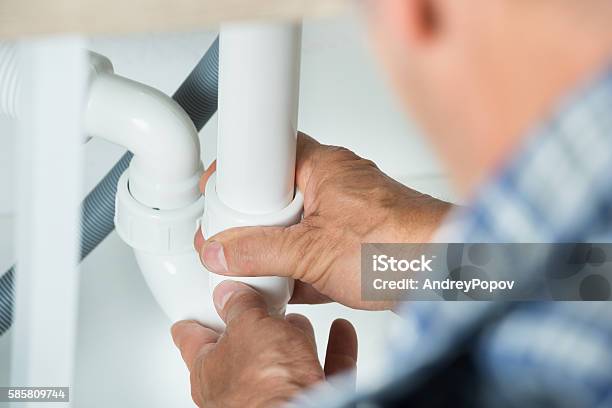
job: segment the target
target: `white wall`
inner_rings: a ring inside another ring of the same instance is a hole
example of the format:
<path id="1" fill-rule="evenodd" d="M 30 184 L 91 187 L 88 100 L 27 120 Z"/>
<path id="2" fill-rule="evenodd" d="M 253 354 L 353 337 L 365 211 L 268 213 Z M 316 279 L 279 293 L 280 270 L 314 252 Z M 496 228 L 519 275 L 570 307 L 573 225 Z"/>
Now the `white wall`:
<path id="1" fill-rule="evenodd" d="M 191 406 L 186 372 L 169 336 L 169 323 L 156 305 L 137 268 L 130 249 L 113 233 L 82 265 L 75 395 L 76 406 L 93 407 L 122 406 L 172 407 Z M 300 129 L 326 143 L 344 145 L 377 162 L 382 169 L 404 182 L 434 195 L 451 197 L 438 165 L 413 128 L 409 126 L 364 43 L 359 23 L 351 16 L 306 23 L 304 29 L 300 110 Z M 210 44 L 215 34 L 210 32 L 131 36 L 120 38 L 95 38 L 91 40 L 91 49 L 112 59 L 117 73 L 172 93 Z M 331 321 L 337 317 L 344 317 L 354 322 L 358 330 L 360 345 L 359 380 L 365 381 L 374 376 L 381 367 L 385 339 L 392 316 L 388 313 L 357 312 L 335 305 L 292 308 L 308 315 L 314 321 L 320 353 L 325 351 L 325 340 Z M 11 148 L 5 127 L 0 123 L 0 244 L 0 266 L 10 260 L 10 226 L 11 194 L 8 188 L 13 177 L 10 164 Z M 94 139 L 85 148 L 86 160 L 85 191 L 91 189 L 123 153 L 123 149 Z M 214 156 L 216 119 L 201 132 L 204 158 L 208 163 Z M 6 383 L 8 335 L 0 339 L 0 386 Z"/>

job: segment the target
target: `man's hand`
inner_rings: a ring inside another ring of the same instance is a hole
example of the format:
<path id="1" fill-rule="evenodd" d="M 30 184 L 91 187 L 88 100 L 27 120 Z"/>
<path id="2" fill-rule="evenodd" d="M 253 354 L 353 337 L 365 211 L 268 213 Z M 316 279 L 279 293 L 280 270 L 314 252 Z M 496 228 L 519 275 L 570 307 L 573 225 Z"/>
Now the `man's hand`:
<path id="1" fill-rule="evenodd" d="M 225 281 L 216 288 L 213 297 L 217 311 L 226 324 L 226 330 L 221 334 L 192 321 L 177 322 L 172 328 L 173 338 L 190 372 L 192 398 L 199 407 L 272 407 L 287 401 L 303 389 L 339 372 L 355 368 L 357 355 L 357 339 L 353 326 L 346 320 L 336 320 L 331 327 L 324 370 L 318 360 L 313 329 L 308 319 L 300 315 L 289 315 L 285 318 L 269 316 L 264 299 L 252 288 L 239 282 Z"/>
<path id="2" fill-rule="evenodd" d="M 296 169 L 296 184 L 304 196 L 304 217 L 301 223 L 288 227 L 245 227 L 228 229 L 205 241 L 199 231 L 195 236 L 195 245 L 205 266 L 215 273 L 230 276 L 284 276 L 297 279 L 292 303 L 322 303 L 331 299 L 353 308 L 380 309 L 392 307 L 390 303 L 362 301 L 360 297 L 360 244 L 368 242 L 427 242 L 452 205 L 412 190 L 387 176 L 372 163 L 343 148 L 323 145 L 306 135 L 299 133 Z M 214 164 L 205 172 L 201 182 L 202 190 L 215 168 Z"/>

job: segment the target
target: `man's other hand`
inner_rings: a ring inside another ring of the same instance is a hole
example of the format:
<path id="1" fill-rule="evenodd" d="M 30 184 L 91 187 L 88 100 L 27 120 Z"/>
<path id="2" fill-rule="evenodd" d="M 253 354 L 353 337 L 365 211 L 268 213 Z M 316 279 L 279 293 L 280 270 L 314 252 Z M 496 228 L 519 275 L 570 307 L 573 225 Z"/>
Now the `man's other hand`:
<path id="1" fill-rule="evenodd" d="M 215 289 L 213 298 L 217 311 L 226 324 L 225 332 L 219 333 L 192 321 L 180 321 L 172 327 L 173 338 L 190 372 L 192 400 L 200 407 L 270 407 L 279 405 L 289 400 L 303 389 L 323 380 L 328 376 L 355 368 L 357 356 L 357 338 L 353 326 L 346 320 L 336 320 L 331 326 L 324 369 L 319 363 L 313 328 L 308 319 L 301 315 L 291 314 L 285 318 L 270 316 L 267 311 L 265 301 L 257 291 L 242 283 L 231 281 L 224 281 Z"/>

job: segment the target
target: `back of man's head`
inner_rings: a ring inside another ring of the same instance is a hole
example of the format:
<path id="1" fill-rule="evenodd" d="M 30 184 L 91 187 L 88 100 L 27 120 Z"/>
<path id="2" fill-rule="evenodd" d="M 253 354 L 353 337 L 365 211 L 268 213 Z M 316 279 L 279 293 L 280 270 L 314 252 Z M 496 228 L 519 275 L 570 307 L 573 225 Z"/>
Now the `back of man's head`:
<path id="1" fill-rule="evenodd" d="M 370 0 L 367 4 L 370 26 L 376 48 L 390 74 L 392 83 L 413 116 L 421 126 L 448 167 L 457 187 L 465 194 L 473 189 L 490 169 L 498 165 L 519 142 L 526 131 L 551 110 L 558 99 L 609 63 L 612 57 L 612 0 L 482 0 L 477 2 L 456 0 Z"/>

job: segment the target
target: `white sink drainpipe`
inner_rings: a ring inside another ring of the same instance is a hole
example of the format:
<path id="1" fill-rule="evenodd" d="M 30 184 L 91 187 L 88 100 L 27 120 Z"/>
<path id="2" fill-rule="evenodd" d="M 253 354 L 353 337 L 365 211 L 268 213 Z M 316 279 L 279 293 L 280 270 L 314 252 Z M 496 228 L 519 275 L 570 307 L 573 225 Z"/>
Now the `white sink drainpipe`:
<path id="1" fill-rule="evenodd" d="M 115 75 L 107 58 L 91 53 L 90 60 L 92 75 L 85 116 L 85 129 L 89 136 L 99 137 L 128 148 L 134 155 L 129 167 L 118 181 L 115 211 L 115 224 L 118 235 L 132 248 L 141 271 L 156 300 L 171 320 L 193 319 L 219 329 L 223 324 L 216 312 L 210 296 L 209 277 L 199 260 L 193 245 L 193 238 L 204 210 L 204 199 L 197 188 L 202 171 L 198 134 L 191 120 L 180 106 L 167 95 L 143 84 Z"/>
<path id="2" fill-rule="evenodd" d="M 301 217 L 303 202 L 302 196 L 295 188 L 295 165 L 301 34 L 301 25 L 293 23 L 234 23 L 221 26 L 220 36 L 219 90 L 217 171 L 207 184 L 205 195 L 206 205 L 202 225 L 203 234 L 206 239 L 227 228 L 253 225 L 286 226 L 298 223 Z M 293 280 L 275 277 L 239 278 L 264 294 L 270 311 L 275 314 L 283 314 L 293 289 Z M 226 278 L 211 273 L 211 290 Z"/>
<path id="3" fill-rule="evenodd" d="M 129 149 L 134 155 L 129 168 L 121 177 L 118 184 L 115 210 L 115 226 L 120 237 L 133 248 L 138 264 L 156 300 L 171 320 L 194 319 L 214 328 L 222 328 L 223 323 L 216 312 L 211 297 L 212 289 L 225 278 L 205 271 L 193 247 L 193 237 L 200 225 L 206 238 L 231 227 L 256 225 L 271 226 L 288 226 L 300 221 L 304 198 L 294 187 L 301 32 L 301 25 L 293 23 L 242 23 L 223 25 L 220 35 L 220 50 L 218 111 L 219 115 L 217 173 L 209 179 L 204 198 L 198 191 L 198 181 L 202 171 L 198 134 L 191 120 L 178 104 L 168 96 L 146 85 L 115 75 L 109 59 L 90 53 L 90 82 L 84 124 L 87 135 L 106 139 Z M 293 280 L 277 277 L 253 277 L 239 279 L 258 289 L 265 297 L 271 314 L 282 315 L 292 294 Z M 0 92 L 0 111 L 15 115 L 16 87 L 8 58 L 0 52 Z"/>

